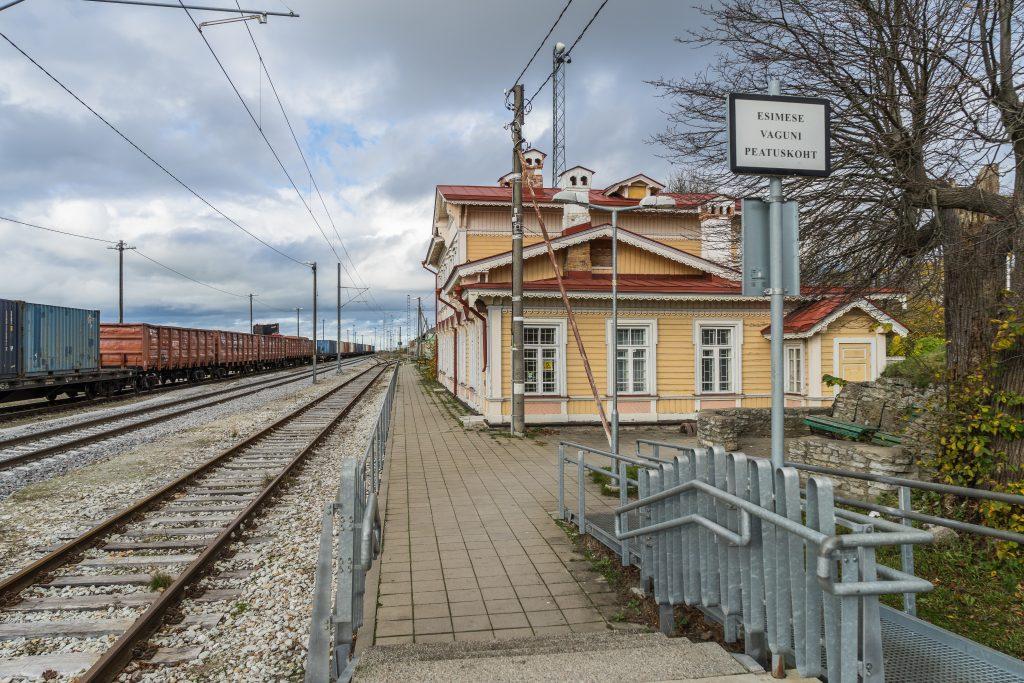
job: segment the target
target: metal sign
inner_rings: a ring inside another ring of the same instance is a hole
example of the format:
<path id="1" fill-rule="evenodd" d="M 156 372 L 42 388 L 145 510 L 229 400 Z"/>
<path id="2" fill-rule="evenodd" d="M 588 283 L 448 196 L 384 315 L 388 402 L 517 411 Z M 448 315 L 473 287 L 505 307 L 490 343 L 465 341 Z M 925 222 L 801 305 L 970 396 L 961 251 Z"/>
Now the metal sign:
<path id="1" fill-rule="evenodd" d="M 769 95 L 731 93 L 728 99 L 729 154 L 731 171 L 738 174 L 812 176 L 825 177 L 831 174 L 830 141 L 830 103 L 825 99 Z"/>
<path id="2" fill-rule="evenodd" d="M 764 296 L 770 285 L 770 204 L 760 199 L 744 198 L 742 204 L 742 295 L 747 296 Z M 800 292 L 799 239 L 799 207 L 796 201 L 782 202 L 782 286 L 786 296 L 798 296 Z"/>

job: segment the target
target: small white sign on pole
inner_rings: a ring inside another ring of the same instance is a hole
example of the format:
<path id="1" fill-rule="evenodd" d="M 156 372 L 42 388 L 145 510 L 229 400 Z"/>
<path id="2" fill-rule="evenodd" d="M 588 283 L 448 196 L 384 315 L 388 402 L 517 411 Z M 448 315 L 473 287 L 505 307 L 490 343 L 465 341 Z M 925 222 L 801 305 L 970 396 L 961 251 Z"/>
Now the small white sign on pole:
<path id="1" fill-rule="evenodd" d="M 728 108 L 730 169 L 737 174 L 818 176 L 825 177 L 831 173 L 829 134 L 830 120 L 830 104 L 826 99 L 734 93 L 729 95 Z"/>

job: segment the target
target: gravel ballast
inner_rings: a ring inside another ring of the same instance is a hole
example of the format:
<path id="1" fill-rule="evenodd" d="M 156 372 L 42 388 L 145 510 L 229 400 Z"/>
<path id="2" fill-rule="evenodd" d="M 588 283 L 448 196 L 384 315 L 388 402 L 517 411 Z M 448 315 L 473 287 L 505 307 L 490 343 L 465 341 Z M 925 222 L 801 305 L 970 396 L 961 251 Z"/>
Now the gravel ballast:
<path id="1" fill-rule="evenodd" d="M 343 370 L 341 377 L 330 372 L 316 385 L 296 383 L 261 392 L 249 397 L 177 418 L 168 423 L 144 429 L 145 434 L 131 434 L 81 450 L 99 451 L 84 457 L 92 464 L 65 465 L 65 470 L 50 472 L 44 480 L 24 484 L 0 503 L 0 577 L 9 575 L 66 540 L 73 537 L 214 456 L 232 444 L 268 425 L 312 398 L 323 393 L 367 366 L 361 365 Z"/>

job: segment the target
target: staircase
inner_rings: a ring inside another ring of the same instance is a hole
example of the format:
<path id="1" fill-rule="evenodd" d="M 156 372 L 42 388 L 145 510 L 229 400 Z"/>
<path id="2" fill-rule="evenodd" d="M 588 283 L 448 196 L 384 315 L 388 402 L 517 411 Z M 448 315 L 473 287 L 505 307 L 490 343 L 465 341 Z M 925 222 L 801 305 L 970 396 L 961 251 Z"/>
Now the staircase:
<path id="1" fill-rule="evenodd" d="M 658 633 L 640 633 L 632 631 L 610 631 L 601 633 L 585 633 L 491 641 L 469 641 L 432 644 L 398 644 L 368 648 L 361 656 L 355 672 L 355 681 L 606 681 L 721 681 L 725 683 L 744 683 L 772 680 L 764 673 L 754 673 L 715 642 L 694 643 L 685 638 L 668 638 Z"/>

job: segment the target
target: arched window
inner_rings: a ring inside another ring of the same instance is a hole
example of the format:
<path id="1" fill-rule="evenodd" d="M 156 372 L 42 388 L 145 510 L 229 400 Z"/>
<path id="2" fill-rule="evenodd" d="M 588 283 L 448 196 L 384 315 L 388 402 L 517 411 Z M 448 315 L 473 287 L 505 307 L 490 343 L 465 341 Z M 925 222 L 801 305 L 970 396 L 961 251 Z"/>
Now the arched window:
<path id="1" fill-rule="evenodd" d="M 572 186 L 577 186 L 577 180 L 576 176 L 571 176 L 570 178 L 570 182 Z"/>
<path id="2" fill-rule="evenodd" d="M 580 179 L 581 185 L 586 186 L 587 184 L 587 177 L 582 175 Z"/>

